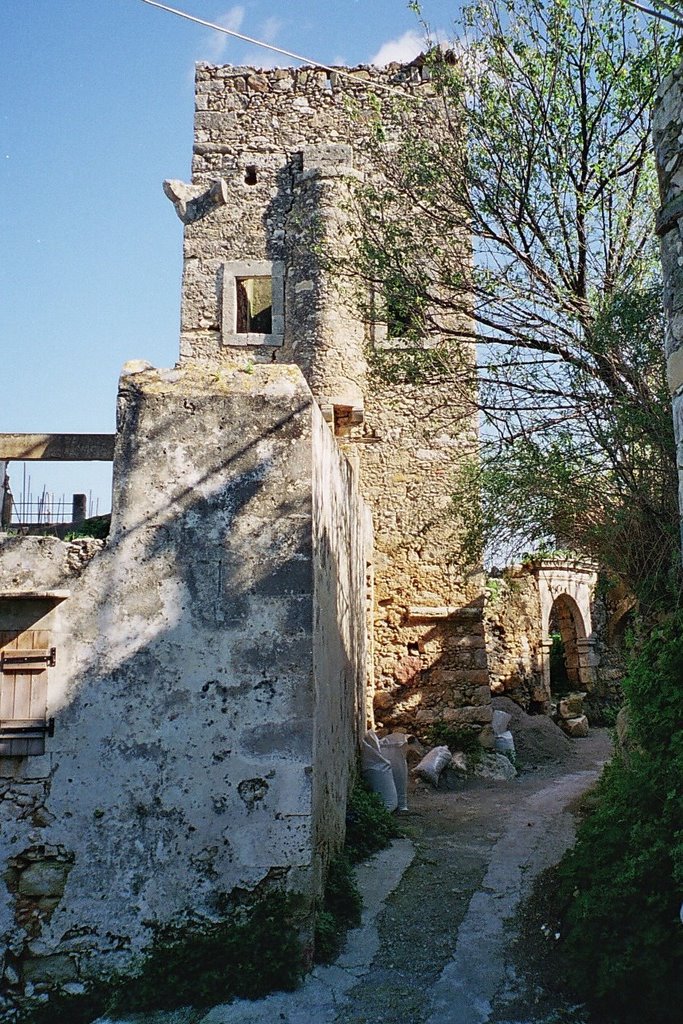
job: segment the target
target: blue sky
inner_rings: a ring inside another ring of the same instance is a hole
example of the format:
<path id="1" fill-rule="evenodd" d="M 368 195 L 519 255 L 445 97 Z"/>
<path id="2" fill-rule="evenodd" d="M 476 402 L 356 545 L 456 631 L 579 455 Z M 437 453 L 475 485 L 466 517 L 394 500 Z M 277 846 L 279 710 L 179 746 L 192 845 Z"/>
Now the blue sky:
<path id="1" fill-rule="evenodd" d="M 182 228 L 160 185 L 165 177 L 189 180 L 193 110 L 193 67 L 196 60 L 264 66 L 293 63 L 133 0 L 2 0 L 0 19 L 0 173 L 2 177 L 0 220 L 3 254 L 0 264 L 0 340 L 3 370 L 0 403 L 0 431 L 110 432 L 114 429 L 116 386 L 122 363 L 140 357 L 160 366 L 172 365 L 177 358 Z M 243 0 L 235 5 L 215 0 L 171 0 L 170 5 L 325 63 L 360 63 L 412 57 L 420 48 L 422 29 L 404 0 L 342 0 L 324 5 L 302 0 Z M 89 490 L 108 501 L 110 466 L 33 463 L 30 468 L 34 493 L 46 486 L 58 494 Z M 425 17 L 435 27 L 448 29 L 455 3 L 425 0 Z M 15 491 L 21 488 L 21 467 L 9 468 Z"/>

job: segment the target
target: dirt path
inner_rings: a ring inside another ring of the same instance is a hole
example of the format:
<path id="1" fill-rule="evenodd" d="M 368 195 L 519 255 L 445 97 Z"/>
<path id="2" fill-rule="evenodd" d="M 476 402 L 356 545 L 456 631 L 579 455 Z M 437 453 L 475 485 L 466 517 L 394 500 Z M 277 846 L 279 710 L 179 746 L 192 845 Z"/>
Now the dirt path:
<path id="1" fill-rule="evenodd" d="M 568 807 L 596 780 L 611 748 L 606 733 L 595 729 L 587 739 L 573 743 L 570 757 L 564 763 L 522 774 L 514 783 L 467 783 L 460 792 L 440 792 L 418 783 L 412 795 L 413 813 L 406 818 L 406 831 L 415 845 L 416 856 L 387 903 L 379 920 L 380 948 L 368 974 L 354 990 L 335 1024 L 485 1024 L 492 1021 L 532 1024 L 575 1012 L 526 980 L 511 953 L 515 911 L 538 873 L 559 860 L 574 836 L 574 818 Z"/>
<path id="2" fill-rule="evenodd" d="M 513 947 L 516 911 L 538 873 L 558 860 L 573 838 L 574 822 L 570 806 L 597 778 L 610 752 L 610 740 L 604 730 L 593 730 L 587 739 L 574 741 L 561 762 L 523 773 L 512 783 L 467 781 L 456 791 L 438 791 L 420 782 L 412 785 L 410 812 L 402 817 L 406 838 L 361 868 L 359 879 L 366 900 L 362 926 L 350 934 L 346 949 L 334 966 L 316 969 L 298 992 L 274 995 L 256 1002 L 241 1001 L 209 1010 L 189 1010 L 130 1018 L 138 1024 L 426 1024 L 582 1024 L 581 1012 L 540 986 Z"/>

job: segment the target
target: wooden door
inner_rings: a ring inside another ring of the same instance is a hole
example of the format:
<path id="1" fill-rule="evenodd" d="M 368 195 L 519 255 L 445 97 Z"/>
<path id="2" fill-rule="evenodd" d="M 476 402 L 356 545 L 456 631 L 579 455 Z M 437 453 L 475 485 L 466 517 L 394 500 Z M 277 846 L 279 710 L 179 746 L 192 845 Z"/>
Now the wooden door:
<path id="1" fill-rule="evenodd" d="M 0 631 L 0 756 L 21 756 L 43 754 L 45 749 L 48 668 L 54 661 L 54 649 L 50 649 L 50 635 L 48 630 L 35 629 Z"/>

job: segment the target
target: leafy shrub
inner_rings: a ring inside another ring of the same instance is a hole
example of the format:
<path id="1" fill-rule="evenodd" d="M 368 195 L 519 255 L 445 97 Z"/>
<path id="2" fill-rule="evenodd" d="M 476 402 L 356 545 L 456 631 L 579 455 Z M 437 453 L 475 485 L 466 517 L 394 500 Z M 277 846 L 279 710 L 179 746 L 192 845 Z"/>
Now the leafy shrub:
<path id="1" fill-rule="evenodd" d="M 356 885 L 352 866 L 386 847 L 394 837 L 400 834 L 394 818 L 386 809 L 380 797 L 369 789 L 360 776 L 349 794 L 346 816 L 346 836 L 344 850 L 330 861 L 327 871 L 326 883 L 322 903 L 316 913 L 315 936 L 315 961 L 323 963 L 331 962 L 339 952 L 348 929 L 359 925 L 361 917 L 362 899 Z"/>
<path id="2" fill-rule="evenodd" d="M 478 761 L 482 755 L 482 748 L 478 740 L 478 734 L 471 730 L 455 727 L 442 719 L 430 725 L 426 732 L 425 737 L 429 745 L 433 746 L 442 745 L 448 746 L 452 753 L 459 751 L 464 753 L 474 761 Z"/>
<path id="3" fill-rule="evenodd" d="M 127 983 L 116 1008 L 136 1010 L 171 1009 L 182 1005 L 203 1006 L 215 1005 L 238 997 L 254 999 L 274 990 L 294 990 L 303 974 L 303 958 L 295 923 L 298 907 L 298 896 L 274 891 L 265 894 L 249 909 L 235 911 L 229 918 L 216 922 L 198 921 L 175 923 L 158 929 L 138 976 Z"/>
<path id="4" fill-rule="evenodd" d="M 617 756 L 605 772 L 597 790 L 596 807 L 580 827 L 576 844 L 560 865 L 558 894 L 562 913 L 562 943 L 560 949 L 569 982 L 584 997 L 625 1022 L 647 1020 L 649 1024 L 672 1024 L 680 1019 L 683 960 L 683 931 L 679 918 L 683 870 L 683 616 L 681 612 L 655 632 L 631 664 L 624 685 L 629 709 L 631 736 L 636 746 L 627 756 Z"/>
<path id="5" fill-rule="evenodd" d="M 99 539 L 106 539 L 110 531 L 111 519 L 111 514 L 96 516 L 86 519 L 81 523 L 72 531 L 68 532 L 65 536 L 65 540 L 69 541 L 87 537 Z"/>
<path id="6" fill-rule="evenodd" d="M 395 820 L 387 810 L 379 796 L 370 790 L 360 778 L 351 791 L 347 805 L 345 853 L 349 861 L 354 864 L 385 848 L 391 840 L 400 834 Z"/>
<path id="7" fill-rule="evenodd" d="M 315 942 L 315 958 L 317 962 L 327 963 L 332 961 L 339 952 L 348 929 L 359 925 L 361 920 L 362 900 L 355 881 L 352 867 L 346 855 L 342 853 L 329 862 L 322 906 L 316 913 Z"/>

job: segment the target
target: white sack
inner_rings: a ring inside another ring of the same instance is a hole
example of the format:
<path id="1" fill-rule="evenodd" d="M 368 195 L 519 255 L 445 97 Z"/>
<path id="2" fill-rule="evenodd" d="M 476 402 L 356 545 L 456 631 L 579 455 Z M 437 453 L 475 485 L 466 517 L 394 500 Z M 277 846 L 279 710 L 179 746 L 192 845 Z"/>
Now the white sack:
<path id="1" fill-rule="evenodd" d="M 379 740 L 374 732 L 369 731 L 363 739 L 361 745 L 361 768 L 363 777 L 370 789 L 381 797 L 388 811 L 396 810 L 398 803 L 397 793 L 391 764 L 380 752 Z"/>
<path id="2" fill-rule="evenodd" d="M 414 769 L 415 773 L 430 783 L 434 786 L 438 786 L 439 777 L 444 768 L 448 765 L 451 759 L 451 752 L 447 746 L 438 746 L 430 750 Z"/>
<path id="3" fill-rule="evenodd" d="M 390 763 L 397 794 L 398 809 L 404 811 L 408 810 L 407 797 L 407 787 L 408 775 L 406 757 L 408 738 L 406 734 L 400 733 L 393 733 L 380 739 L 380 748 L 383 755 Z"/>
<path id="4" fill-rule="evenodd" d="M 507 731 L 512 716 L 506 712 L 498 710 L 493 710 L 492 715 L 492 728 L 495 736 L 501 735 Z"/>
<path id="5" fill-rule="evenodd" d="M 509 730 L 499 735 L 496 735 L 494 741 L 494 748 L 496 752 L 504 754 L 515 754 L 515 748 L 513 735 Z"/>

